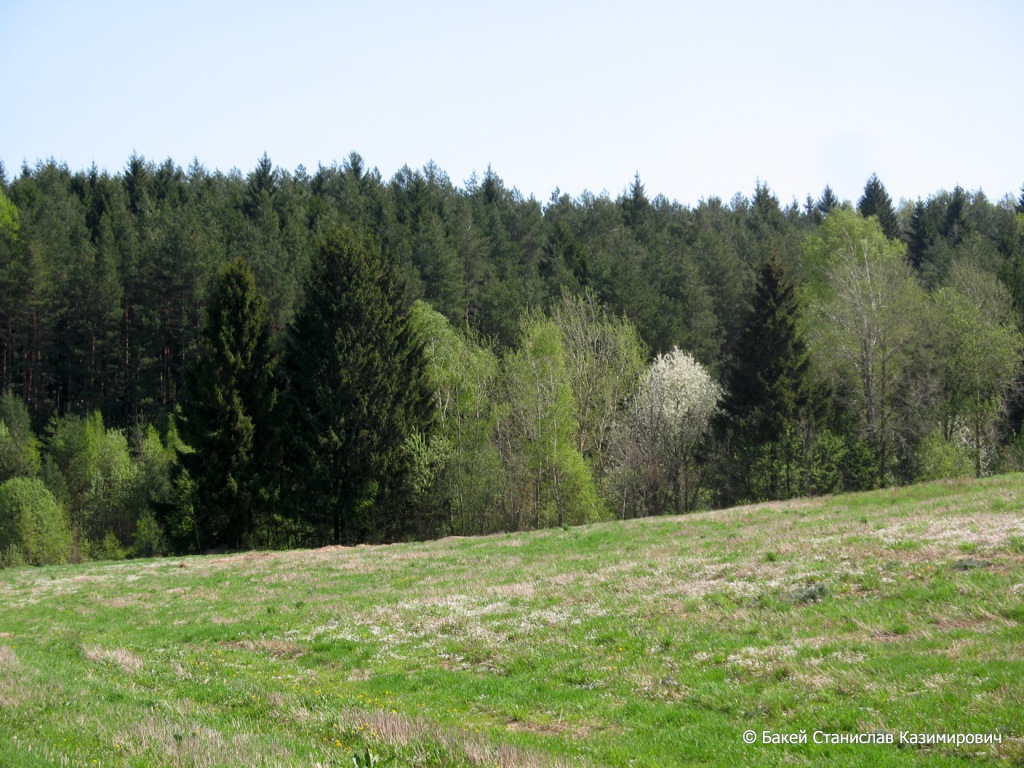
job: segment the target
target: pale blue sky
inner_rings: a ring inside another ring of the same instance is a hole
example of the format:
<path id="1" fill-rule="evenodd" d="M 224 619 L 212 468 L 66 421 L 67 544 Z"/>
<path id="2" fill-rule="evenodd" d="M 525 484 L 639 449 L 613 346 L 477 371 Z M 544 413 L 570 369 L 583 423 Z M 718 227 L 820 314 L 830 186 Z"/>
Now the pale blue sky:
<path id="1" fill-rule="evenodd" d="M 398 168 L 435 161 L 458 184 L 490 164 L 508 185 L 545 202 L 556 187 L 574 196 L 586 190 L 619 194 L 639 171 L 649 193 L 691 204 L 711 196 L 750 195 L 760 178 L 785 202 L 832 186 L 841 198 L 857 200 L 869 175 L 876 171 L 896 201 L 962 185 L 997 199 L 1020 192 L 1024 169 L 1024 2 L 557 2 L 216 2 L 63 2 L 0 0 L 0 154 L 10 178 L 24 163 L 52 157 L 77 170 L 95 164 L 119 172 L 133 151 L 157 162 L 170 157 L 185 168 L 195 157 L 208 168 L 250 170 L 264 151 L 282 168 L 326 166 L 356 150 L 388 179 Z"/>

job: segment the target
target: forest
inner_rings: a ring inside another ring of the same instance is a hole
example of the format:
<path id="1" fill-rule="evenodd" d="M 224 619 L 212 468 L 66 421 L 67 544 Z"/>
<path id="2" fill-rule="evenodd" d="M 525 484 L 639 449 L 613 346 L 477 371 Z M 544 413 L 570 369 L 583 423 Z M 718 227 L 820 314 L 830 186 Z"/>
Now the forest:
<path id="1" fill-rule="evenodd" d="M 760 181 L 750 197 L 709 198 L 691 207 L 648 193 L 638 175 L 618 196 L 554 192 L 546 202 L 525 197 L 490 170 L 457 186 L 434 164 L 385 179 L 354 152 L 343 163 L 286 172 L 264 155 L 247 175 L 130 157 L 120 174 L 44 161 L 11 177 L 0 167 L 0 566 L 197 552 L 381 542 L 563 526 L 1016 470 L 1024 467 L 1022 372 L 1024 360 L 1024 196 L 993 201 L 960 187 L 896 204 L 874 174 L 856 202 L 839 200 L 829 187 L 802 202 L 783 203 Z"/>

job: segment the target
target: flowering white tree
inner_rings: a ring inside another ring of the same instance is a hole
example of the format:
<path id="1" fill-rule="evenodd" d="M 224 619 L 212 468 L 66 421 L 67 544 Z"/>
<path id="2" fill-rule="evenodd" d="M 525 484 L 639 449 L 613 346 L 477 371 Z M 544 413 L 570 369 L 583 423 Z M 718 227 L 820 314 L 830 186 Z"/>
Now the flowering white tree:
<path id="1" fill-rule="evenodd" d="M 672 503 L 677 513 L 692 510 L 700 485 L 700 480 L 695 461 L 695 452 L 701 439 L 709 430 L 712 418 L 717 412 L 723 392 L 704 367 L 688 353 L 674 349 L 670 353 L 659 355 L 648 372 L 635 400 L 620 444 L 619 457 L 624 512 L 631 495 L 638 506 L 651 514 L 662 514 Z"/>

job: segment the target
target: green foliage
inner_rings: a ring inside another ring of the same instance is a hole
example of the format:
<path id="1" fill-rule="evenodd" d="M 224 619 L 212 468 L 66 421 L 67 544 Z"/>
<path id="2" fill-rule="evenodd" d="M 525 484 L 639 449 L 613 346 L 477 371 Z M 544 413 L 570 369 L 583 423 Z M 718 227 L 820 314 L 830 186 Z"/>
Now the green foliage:
<path id="1" fill-rule="evenodd" d="M 26 169 L 0 190 L 0 391 L 0 478 L 40 476 L 66 508 L 81 545 L 99 547 L 110 530 L 130 553 L 141 530 L 147 553 L 160 548 L 159 531 L 141 522 L 150 508 L 177 550 L 225 546 L 281 546 L 334 540 L 332 523 L 307 517 L 304 483 L 280 469 L 290 421 L 282 408 L 271 425 L 250 396 L 257 383 L 238 373 L 268 368 L 226 354 L 213 366 L 213 354 L 239 341 L 207 332 L 261 314 L 263 348 L 284 350 L 324 235 L 340 228 L 367 234 L 393 277 L 402 307 L 423 298 L 451 325 L 430 328 L 437 355 L 430 365 L 438 430 L 398 427 L 382 455 L 396 456 L 395 505 L 385 505 L 389 482 L 373 476 L 356 492 L 354 540 L 449 532 L 476 533 L 525 525 L 523 479 L 535 471 L 497 364 L 517 351 L 523 314 L 543 311 L 558 325 L 576 427 L 572 440 L 601 496 L 627 515 L 608 468 L 622 468 L 615 453 L 629 429 L 626 411 L 648 354 L 684 348 L 729 384 L 730 398 L 747 398 L 715 446 L 702 441 L 692 459 L 714 483 L 716 502 L 909 481 L 933 460 L 921 435 L 973 432 L 975 470 L 986 474 L 1014 463 L 1007 436 L 1020 431 L 1024 410 L 1005 387 L 987 397 L 971 394 L 970 363 L 1009 343 L 1024 306 L 1024 217 L 1019 200 L 988 201 L 983 194 L 956 187 L 903 206 L 897 215 L 877 175 L 868 180 L 856 214 L 826 186 L 817 201 L 786 205 L 760 180 L 752 193 L 685 206 L 647 190 L 637 175 L 619 196 L 554 192 L 546 206 L 509 188 L 492 169 L 458 187 L 435 165 L 401 170 L 388 182 L 354 152 L 341 163 L 288 173 L 263 155 L 249 173 L 208 171 L 197 162 L 186 168 L 133 155 L 117 174 L 94 167 L 77 172 L 51 160 Z M 786 319 L 771 327 L 757 284 L 764 263 L 777 263 L 799 286 L 799 314 L 781 296 L 778 317 L 801 316 L 790 345 Z M 223 278 L 240 256 L 249 264 L 261 309 L 224 312 Z M 778 374 L 799 369 L 801 331 L 811 351 L 812 371 L 832 388 L 826 408 L 805 407 L 805 377 Z M 103 429 L 72 427 L 51 447 L 34 439 L 31 427 L 98 414 Z M 165 425 L 179 412 L 187 435 L 177 470 L 171 433 L 146 437 L 144 424 Z M 962 323 L 939 292 L 948 288 L 978 306 L 978 319 Z M 932 300 L 900 272 L 900 234 L 916 280 Z M 984 276 L 972 293 L 964 282 L 965 263 Z M 1013 299 L 1007 315 L 989 313 L 1007 294 Z M 691 496 L 702 505 L 710 489 L 703 480 Z M 869 455 L 876 466 L 869 478 L 860 474 Z M 978 356 L 957 341 L 978 339 Z M 323 400 L 342 397 L 332 386 L 322 389 Z M 74 462 L 62 443 L 75 438 Z M 282 480 L 290 500 L 276 498 Z"/>
<path id="2" fill-rule="evenodd" d="M 826 216 L 834 210 L 840 207 L 841 203 L 830 186 L 826 185 L 821 196 L 817 202 L 816 207 L 822 216 Z"/>
<path id="3" fill-rule="evenodd" d="M 191 535 L 201 548 L 250 547 L 256 543 L 267 514 L 265 510 L 273 497 L 268 448 L 271 442 L 270 419 L 276 396 L 274 379 L 276 364 L 265 300 L 257 290 L 252 272 L 241 258 L 236 260 L 223 272 L 210 300 L 199 355 L 187 372 L 185 391 L 179 407 L 178 429 L 187 449 L 178 450 L 178 461 L 191 477 L 195 529 Z"/>
<path id="4" fill-rule="evenodd" d="M 974 464 L 969 436 L 958 433 L 948 437 L 942 433 L 941 429 L 936 429 L 922 440 L 917 450 L 918 476 L 922 481 L 971 476 L 974 472 Z"/>
<path id="5" fill-rule="evenodd" d="M 433 404 L 422 343 L 415 338 L 396 275 L 386 264 L 377 244 L 341 229 L 323 241 L 295 321 L 289 330 L 283 368 L 287 381 L 282 397 L 281 422 L 282 456 L 287 465 L 282 498 L 294 518 L 309 526 L 311 540 L 320 543 L 351 543 L 391 539 L 408 531 L 408 521 L 403 518 L 411 489 L 412 457 L 403 447 L 414 432 L 430 438 Z"/>
<path id="6" fill-rule="evenodd" d="M 890 483 L 896 447 L 902 443 L 903 418 L 913 416 L 913 410 L 903 407 L 903 397 L 916 389 L 914 378 L 922 372 L 915 365 L 917 353 L 927 340 L 927 326 L 920 321 L 929 312 L 925 296 L 905 260 L 905 247 L 886 238 L 877 222 L 840 209 L 828 217 L 820 229 L 807 238 L 805 252 L 810 269 L 804 291 L 812 309 L 808 316 L 807 331 L 816 364 L 828 374 L 832 387 L 860 417 L 859 434 L 869 442 L 878 459 L 876 483 Z"/>
<path id="7" fill-rule="evenodd" d="M 523 321 L 519 349 L 507 357 L 504 368 L 508 407 L 501 428 L 506 437 L 504 448 L 521 454 L 523 462 L 509 461 L 510 476 L 506 482 L 524 491 L 520 497 L 512 497 L 513 513 L 519 524 L 539 527 L 590 522 L 600 518 L 602 511 L 592 474 L 577 445 L 579 427 L 576 417 L 577 408 L 567 370 L 561 332 L 557 324 L 547 318 L 527 315 Z"/>
<path id="8" fill-rule="evenodd" d="M 858 202 L 857 210 L 863 218 L 875 217 L 886 237 L 892 240 L 899 239 L 900 231 L 898 222 L 891 198 L 882 183 L 874 173 L 867 181 L 863 195 Z"/>
<path id="9" fill-rule="evenodd" d="M 423 301 L 413 305 L 411 319 L 416 335 L 422 342 L 427 359 L 427 373 L 434 396 L 434 409 L 436 416 L 436 432 L 430 443 L 418 437 L 433 468 L 429 505 L 433 510 L 445 510 L 447 514 L 436 521 L 440 531 L 462 534 L 479 533 L 504 527 L 495 517 L 501 498 L 501 458 L 493 440 L 499 367 L 497 356 L 473 335 L 457 332 L 442 315 L 434 311 Z"/>
<path id="10" fill-rule="evenodd" d="M 16 206 L 4 192 L 0 190 L 0 242 L 4 242 L 9 245 L 16 241 L 20 232 L 20 215 Z"/>
<path id="11" fill-rule="evenodd" d="M 71 554 L 71 534 L 63 511 L 57 501 L 41 480 L 36 478 L 14 477 L 0 484 L 0 543 L 0 556 L 1 564 L 17 564 L 22 562 L 34 565 L 54 564 L 67 562 Z"/>
<path id="12" fill-rule="evenodd" d="M 784 498 L 803 491 L 804 436 L 822 410 L 826 392 L 811 379 L 810 358 L 799 323 L 800 307 L 798 296 L 781 263 L 771 257 L 761 267 L 751 312 L 740 334 L 727 375 L 728 385 L 720 426 L 727 436 L 733 455 L 722 473 L 720 495 L 727 504 L 736 498 L 755 500 Z M 734 476 L 726 483 L 725 478 L 730 470 Z"/>
<path id="13" fill-rule="evenodd" d="M 945 401 L 943 428 L 947 439 L 952 439 L 961 425 L 970 432 L 976 475 L 980 477 L 988 467 L 983 454 L 990 449 L 996 422 L 1011 387 L 1020 374 L 1024 347 L 1024 339 L 1013 320 L 1008 293 L 996 279 L 971 267 L 962 267 L 954 272 L 954 286 L 941 289 L 933 296 L 941 322 L 939 343 L 941 358 L 941 371 Z"/>
<path id="14" fill-rule="evenodd" d="M 112 530 L 108 530 L 101 541 L 92 546 L 90 552 L 92 559 L 101 560 L 120 560 L 126 558 L 127 552 Z"/>
<path id="15" fill-rule="evenodd" d="M 32 431 L 29 412 L 24 402 L 8 389 L 0 397 L 0 482 L 19 476 L 37 476 L 41 469 L 41 459 L 38 441 Z"/>
<path id="16" fill-rule="evenodd" d="M 145 557 L 149 558 L 162 556 L 169 553 L 169 547 L 164 529 L 152 510 L 147 509 L 138 517 L 132 538 L 132 542 L 128 554 L 134 557 Z"/>
<path id="17" fill-rule="evenodd" d="M 66 416 L 51 423 L 51 434 L 47 444 L 48 459 L 60 474 L 61 483 L 56 487 L 72 527 L 91 541 L 101 542 L 108 532 L 113 532 L 123 544 L 129 541 L 137 516 L 145 506 L 145 499 L 138 494 L 138 468 L 130 455 L 127 437 L 122 430 L 107 430 L 99 413 L 95 412 L 87 417 Z"/>
<path id="18" fill-rule="evenodd" d="M 635 327 L 627 318 L 612 316 L 589 288 L 579 297 L 565 292 L 553 311 L 552 319 L 557 327 L 565 361 L 565 373 L 574 398 L 577 429 L 575 446 L 593 468 L 599 480 L 603 480 L 613 429 L 639 387 L 648 352 Z"/>
<path id="19" fill-rule="evenodd" d="M 101 550 L 109 554 L 114 552 L 109 536 L 115 537 L 122 552 L 134 552 L 134 539 L 140 518 L 152 514 L 152 506 L 165 507 L 171 498 L 171 475 L 174 453 L 171 445 L 176 438 L 171 430 L 166 445 L 154 427 L 137 429 L 131 439 L 121 430 L 105 428 L 99 412 L 86 417 L 66 416 L 51 423 L 43 475 L 48 486 L 66 509 L 71 528 L 87 550 Z M 157 529 L 151 526 L 151 535 L 157 536 Z"/>

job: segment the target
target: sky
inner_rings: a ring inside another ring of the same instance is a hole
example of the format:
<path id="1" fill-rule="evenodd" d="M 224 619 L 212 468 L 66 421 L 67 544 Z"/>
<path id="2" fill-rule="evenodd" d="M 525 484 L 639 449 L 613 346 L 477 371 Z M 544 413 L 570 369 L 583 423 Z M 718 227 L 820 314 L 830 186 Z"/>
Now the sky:
<path id="1" fill-rule="evenodd" d="M 458 185 L 491 167 L 508 186 L 545 203 L 556 189 L 571 196 L 622 193 L 638 173 L 648 193 L 689 205 L 716 196 L 726 200 L 766 183 L 784 203 L 819 195 L 827 183 L 841 199 L 856 201 L 875 172 L 896 202 L 955 188 L 982 190 L 993 200 L 1020 194 L 1024 168 L 1024 2 L 831 2 L 644 2 L 366 0 L 362 2 L 145 2 L 0 0 L 0 157 L 9 176 L 50 157 L 77 171 L 95 165 L 118 174 L 133 153 L 158 163 L 170 158 L 186 169 L 195 158 L 209 170 L 249 172 L 264 153 L 286 171 L 341 163 L 354 150 L 385 177 L 433 161 Z"/>

